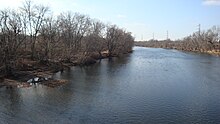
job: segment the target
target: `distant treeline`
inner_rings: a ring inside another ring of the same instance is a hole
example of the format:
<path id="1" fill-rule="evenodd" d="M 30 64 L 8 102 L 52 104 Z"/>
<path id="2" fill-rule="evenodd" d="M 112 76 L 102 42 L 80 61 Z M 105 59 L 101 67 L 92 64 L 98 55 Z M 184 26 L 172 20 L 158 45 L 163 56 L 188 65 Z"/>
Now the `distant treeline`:
<path id="1" fill-rule="evenodd" d="M 132 51 L 134 40 L 130 32 L 125 31 L 127 30 L 122 29 L 115 25 L 108 25 L 95 19 L 91 19 L 89 16 L 77 13 L 68 12 L 62 13 L 57 16 L 52 16 L 49 7 L 41 5 L 36 5 L 29 1 L 25 1 L 22 7 L 15 10 L 0 10 L 0 70 L 4 70 L 5 73 L 10 73 L 11 69 L 16 65 L 18 59 L 22 58 L 26 58 L 34 60 L 53 61 L 65 61 L 70 62 L 80 58 L 84 58 L 90 56 L 97 55 L 95 56 L 101 59 L 104 52 L 108 57 L 115 56 Z"/>
<path id="2" fill-rule="evenodd" d="M 202 32 L 196 32 L 191 35 L 184 38 L 180 40 L 173 41 L 169 39 L 167 40 L 160 41 L 156 40 L 152 40 L 145 42 L 135 42 L 135 45 L 140 46 L 148 47 L 161 48 L 176 49 L 186 51 L 201 52 L 215 54 L 219 54 L 220 52 L 220 27 L 216 26 L 213 26 L 212 28 Z"/>

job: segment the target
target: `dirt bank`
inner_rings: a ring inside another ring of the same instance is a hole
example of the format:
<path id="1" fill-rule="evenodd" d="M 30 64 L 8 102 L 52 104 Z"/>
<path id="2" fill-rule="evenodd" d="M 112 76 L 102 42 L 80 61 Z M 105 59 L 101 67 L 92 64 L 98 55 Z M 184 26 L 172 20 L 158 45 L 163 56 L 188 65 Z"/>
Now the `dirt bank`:
<path id="1" fill-rule="evenodd" d="M 30 59 L 26 58 L 27 59 L 19 59 L 16 61 L 16 65 L 13 67 L 10 75 L 4 75 L 3 70 L 0 69 L 0 89 L 1 87 L 12 88 L 25 88 L 30 87 L 35 83 L 44 85 L 52 88 L 60 86 L 67 83 L 69 81 L 61 80 L 54 80 L 52 79 L 52 75 L 57 72 L 61 71 L 61 72 L 71 67 L 72 66 L 88 66 L 94 64 L 99 60 L 106 58 L 110 58 L 109 57 L 108 51 L 103 51 L 100 56 L 99 54 L 95 54 L 95 53 L 88 56 L 83 56 L 81 55 L 76 57 L 72 60 L 68 61 L 64 61 L 62 60 L 58 62 L 49 60 L 50 61 L 34 61 Z M 114 54 L 110 57 L 117 57 L 122 55 L 118 55 Z M 126 54 L 131 52 L 133 51 L 128 51 L 130 52 L 123 53 Z"/>

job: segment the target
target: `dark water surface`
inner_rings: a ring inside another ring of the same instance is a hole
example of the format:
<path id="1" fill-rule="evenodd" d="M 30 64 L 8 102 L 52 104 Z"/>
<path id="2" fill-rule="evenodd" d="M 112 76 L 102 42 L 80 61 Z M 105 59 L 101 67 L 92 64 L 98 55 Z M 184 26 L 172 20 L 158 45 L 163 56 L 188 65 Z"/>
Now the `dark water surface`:
<path id="1" fill-rule="evenodd" d="M 134 47 L 134 53 L 121 58 L 114 58 L 111 62 L 107 59 L 93 66 L 81 68 L 75 67 L 63 73 L 57 73 L 54 77 L 60 79 L 67 79 L 71 82 L 61 87 L 52 89 L 42 86 L 38 86 L 26 89 L 11 89 L 13 90 L 0 89 L 0 124 L 24 124 L 28 123 L 39 124 L 47 123 L 56 124 L 88 123 L 111 124 L 125 124 L 129 123 L 134 124 L 169 124 L 175 123 L 179 124 L 183 123 L 188 124 L 207 124 L 220 123 L 220 58 L 212 56 L 189 53 L 185 53 L 173 50 Z"/>

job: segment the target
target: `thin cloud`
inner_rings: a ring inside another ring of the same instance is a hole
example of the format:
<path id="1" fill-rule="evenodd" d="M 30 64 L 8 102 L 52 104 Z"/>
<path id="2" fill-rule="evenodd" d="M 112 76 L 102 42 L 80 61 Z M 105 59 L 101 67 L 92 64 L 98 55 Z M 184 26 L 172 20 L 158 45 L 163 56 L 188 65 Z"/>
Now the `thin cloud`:
<path id="1" fill-rule="evenodd" d="M 124 19 L 128 16 L 125 15 L 119 14 L 118 13 L 117 18 L 122 19 Z"/>
<path id="2" fill-rule="evenodd" d="M 1 8 L 8 8 L 12 9 L 13 8 L 17 8 L 17 7 L 22 5 L 23 0 L 10 0 L 6 1 L 4 0 L 0 0 L 0 4 L 1 2 L 0 7 Z"/>
<path id="3" fill-rule="evenodd" d="M 211 5 L 220 6 L 220 0 L 204 0 L 203 3 L 203 5 L 206 5 L 210 6 Z"/>

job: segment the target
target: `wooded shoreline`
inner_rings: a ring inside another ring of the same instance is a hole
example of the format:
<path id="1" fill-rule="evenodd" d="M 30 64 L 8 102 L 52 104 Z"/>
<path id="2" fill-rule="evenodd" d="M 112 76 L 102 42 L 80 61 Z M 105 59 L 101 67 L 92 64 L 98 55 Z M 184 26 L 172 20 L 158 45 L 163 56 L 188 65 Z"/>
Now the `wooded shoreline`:
<path id="1" fill-rule="evenodd" d="M 129 54 L 133 52 L 131 51 L 126 52 L 128 53 L 122 53 L 124 54 L 110 56 L 105 52 L 102 53 L 102 58 L 97 58 L 99 57 L 94 58 L 94 56 L 96 55 L 85 58 L 83 58 L 83 60 L 80 59 L 73 62 L 63 62 L 37 61 L 32 61 L 31 59 L 27 60 L 27 59 L 22 61 L 24 62 L 17 66 L 17 68 L 13 70 L 13 74 L 11 75 L 5 76 L 1 75 L 0 80 L 0 89 L 1 87 L 12 88 L 26 88 L 36 84 L 41 84 L 53 88 L 67 83 L 69 81 L 65 80 L 54 80 L 51 78 L 54 73 L 61 72 L 61 73 L 64 71 L 69 69 L 73 66 L 82 66 L 82 67 L 86 66 L 90 66 L 98 62 L 102 61 L 102 59 L 112 59 L 112 57 L 119 57 L 124 55 L 125 54 Z M 38 81 L 30 83 L 28 80 L 33 79 L 35 78 L 44 78 L 42 79 L 48 78 L 48 80 Z"/>
<path id="2" fill-rule="evenodd" d="M 186 49 L 173 47 L 168 47 L 160 46 L 156 46 L 148 45 L 152 43 L 149 43 L 147 46 L 144 42 L 144 45 L 143 43 L 139 43 L 135 42 L 135 46 L 143 47 L 154 48 L 160 48 L 169 49 L 173 49 L 181 51 L 190 52 L 203 54 L 207 54 L 216 56 L 220 56 L 220 50 L 216 49 L 210 50 L 206 50 L 208 51 L 203 50 L 199 51 L 201 50 L 190 49 Z"/>
<path id="3" fill-rule="evenodd" d="M 207 30 L 200 32 L 196 32 L 191 35 L 179 40 L 175 40 L 173 41 L 169 39 L 165 40 L 160 40 L 160 41 L 152 39 L 152 40 L 147 41 L 143 42 L 135 42 L 135 45 L 138 46 L 147 47 L 160 48 L 171 49 L 175 49 L 183 51 L 194 52 L 199 53 L 203 53 L 220 56 L 220 27 L 218 26 L 213 26 L 213 27 Z"/>
<path id="4" fill-rule="evenodd" d="M 56 16 L 52 15 L 49 7 L 32 3 L 31 1 L 25 1 L 22 6 L 15 10 L 4 9 L 6 10 L 0 10 L 0 87 L 10 84 L 9 87 L 15 87 L 20 82 L 26 83 L 28 79 L 36 77 L 39 79 L 43 79 L 49 77 L 55 72 L 62 71 L 66 68 L 76 65 L 83 66 L 94 64 L 98 60 L 105 58 L 117 57 L 132 52 L 132 48 L 134 44 L 134 38 L 131 33 L 115 25 L 110 24 L 106 24 L 96 19 L 93 19 L 88 16 L 79 13 L 67 12 L 62 13 Z"/>

